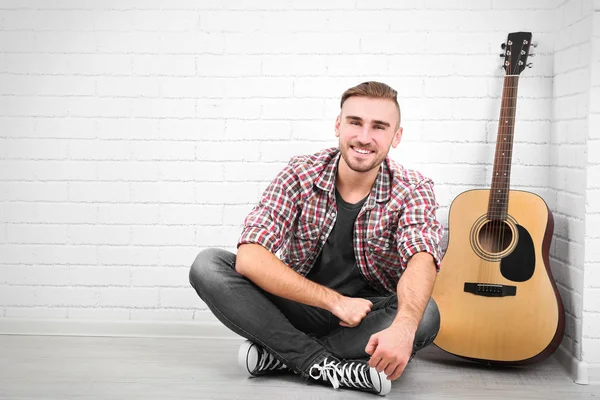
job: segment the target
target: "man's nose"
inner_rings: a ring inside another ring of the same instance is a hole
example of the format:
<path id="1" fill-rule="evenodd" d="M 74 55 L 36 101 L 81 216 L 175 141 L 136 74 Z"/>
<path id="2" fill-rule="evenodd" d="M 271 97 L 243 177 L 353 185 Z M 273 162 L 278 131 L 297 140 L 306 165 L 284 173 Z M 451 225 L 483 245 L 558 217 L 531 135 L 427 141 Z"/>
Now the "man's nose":
<path id="1" fill-rule="evenodd" d="M 370 142 L 370 128 L 369 126 L 365 124 L 362 128 L 361 130 L 358 138 L 361 142 L 366 144 Z"/>

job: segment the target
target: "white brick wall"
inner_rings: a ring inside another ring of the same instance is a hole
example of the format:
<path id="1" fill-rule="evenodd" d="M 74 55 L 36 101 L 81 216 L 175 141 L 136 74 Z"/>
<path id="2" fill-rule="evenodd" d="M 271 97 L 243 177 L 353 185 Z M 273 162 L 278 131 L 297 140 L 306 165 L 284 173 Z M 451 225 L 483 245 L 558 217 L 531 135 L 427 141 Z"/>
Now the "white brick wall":
<path id="1" fill-rule="evenodd" d="M 189 286 L 186 273 L 198 250 L 215 245 L 233 250 L 243 219 L 268 183 L 290 157 L 337 144 L 332 130 L 343 90 L 368 79 L 384 80 L 399 91 L 405 130 L 402 144 L 390 154 L 406 166 L 419 169 L 434 179 L 445 225 L 451 200 L 465 189 L 489 186 L 502 87 L 500 45 L 509 31 L 530 30 L 539 44 L 533 68 L 525 70 L 520 80 L 512 186 L 542 195 L 554 212 L 556 225 L 551 264 L 565 300 L 568 326 L 565 344 L 573 354 L 589 362 L 600 362 L 600 333 L 597 329 L 599 279 L 597 247 L 600 191 L 595 177 L 600 161 L 600 53 L 598 12 L 586 0 L 468 0 L 458 1 L 424 0 L 405 2 L 387 0 L 285 1 L 211 1 L 173 0 L 84 1 L 0 0 L 0 301 L 0 316 L 37 318 L 182 320 L 203 319 L 208 312 Z"/>

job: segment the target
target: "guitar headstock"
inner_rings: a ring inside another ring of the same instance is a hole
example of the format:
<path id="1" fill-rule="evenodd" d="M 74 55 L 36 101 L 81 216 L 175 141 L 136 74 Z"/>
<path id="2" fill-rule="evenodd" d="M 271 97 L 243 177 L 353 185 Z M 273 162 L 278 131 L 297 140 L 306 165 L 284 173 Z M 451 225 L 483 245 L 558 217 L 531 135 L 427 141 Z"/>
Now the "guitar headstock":
<path id="1" fill-rule="evenodd" d="M 507 75 L 518 75 L 523 71 L 525 67 L 531 67 L 531 64 L 527 64 L 527 59 L 530 54 L 529 53 L 530 47 L 534 47 L 537 45 L 531 43 L 532 36 L 532 32 L 514 32 L 508 34 L 507 41 L 501 45 L 502 49 L 504 49 L 505 53 L 500 55 L 504 58 L 503 68 L 505 69 Z"/>

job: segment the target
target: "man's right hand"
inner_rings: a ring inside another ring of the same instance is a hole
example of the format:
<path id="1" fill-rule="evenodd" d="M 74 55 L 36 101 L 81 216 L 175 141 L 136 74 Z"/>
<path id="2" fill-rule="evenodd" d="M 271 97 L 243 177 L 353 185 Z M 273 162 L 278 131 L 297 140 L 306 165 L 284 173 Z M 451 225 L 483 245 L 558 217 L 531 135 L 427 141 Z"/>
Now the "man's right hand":
<path id="1" fill-rule="evenodd" d="M 346 327 L 354 327 L 358 325 L 367 314 L 371 311 L 373 304 L 371 301 L 360 298 L 353 298 L 342 296 L 334 305 L 330 311 L 338 318 L 340 319 L 340 325 Z"/>

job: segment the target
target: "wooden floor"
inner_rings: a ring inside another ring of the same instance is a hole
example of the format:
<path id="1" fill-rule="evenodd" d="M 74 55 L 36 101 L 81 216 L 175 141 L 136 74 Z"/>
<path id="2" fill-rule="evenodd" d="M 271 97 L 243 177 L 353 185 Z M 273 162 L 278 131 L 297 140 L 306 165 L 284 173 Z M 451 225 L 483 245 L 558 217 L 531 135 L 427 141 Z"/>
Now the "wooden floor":
<path id="1" fill-rule="evenodd" d="M 338 390 L 317 384 L 306 384 L 294 375 L 246 378 L 238 372 L 236 357 L 240 340 L 222 340 L 162 338 L 128 338 L 0 335 L 0 399 L 230 399 L 350 399 L 379 398 L 378 396 L 351 390 Z M 388 399 L 544 399 L 584 399 L 600 397 L 600 387 L 577 385 L 569 379 L 563 369 L 553 358 L 528 369 L 493 369 L 463 361 L 430 346 L 422 351 L 409 365 L 402 377 L 393 383 Z"/>

